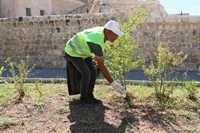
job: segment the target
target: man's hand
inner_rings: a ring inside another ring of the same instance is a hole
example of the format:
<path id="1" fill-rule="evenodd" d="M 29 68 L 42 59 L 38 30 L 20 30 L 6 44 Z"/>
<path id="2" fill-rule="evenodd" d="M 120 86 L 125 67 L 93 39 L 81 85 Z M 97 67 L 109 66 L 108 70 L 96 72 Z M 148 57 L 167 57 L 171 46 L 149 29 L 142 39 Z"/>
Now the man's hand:
<path id="1" fill-rule="evenodd" d="M 118 83 L 115 81 L 114 80 L 111 84 L 111 85 L 116 91 L 122 95 L 123 95 L 123 89 L 122 85 Z"/>

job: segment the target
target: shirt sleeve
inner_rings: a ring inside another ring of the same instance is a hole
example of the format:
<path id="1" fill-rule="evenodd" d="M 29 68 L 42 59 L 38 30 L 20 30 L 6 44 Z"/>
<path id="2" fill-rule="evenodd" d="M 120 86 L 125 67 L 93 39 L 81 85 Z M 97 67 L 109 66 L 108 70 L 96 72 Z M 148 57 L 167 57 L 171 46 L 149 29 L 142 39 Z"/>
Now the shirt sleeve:
<path id="1" fill-rule="evenodd" d="M 88 45 L 90 49 L 91 53 L 93 53 L 97 56 L 103 56 L 103 54 L 101 46 L 98 44 L 96 44 L 92 42 L 87 42 Z"/>

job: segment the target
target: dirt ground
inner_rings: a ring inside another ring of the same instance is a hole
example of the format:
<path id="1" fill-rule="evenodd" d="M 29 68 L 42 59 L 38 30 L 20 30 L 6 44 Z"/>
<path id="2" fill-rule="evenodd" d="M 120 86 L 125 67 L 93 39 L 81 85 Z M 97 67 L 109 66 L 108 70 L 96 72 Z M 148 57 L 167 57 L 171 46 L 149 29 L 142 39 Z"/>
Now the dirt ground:
<path id="1" fill-rule="evenodd" d="M 186 113 L 182 110 L 169 110 L 158 108 L 154 108 L 143 103 L 135 103 L 134 108 L 128 108 L 122 107 L 120 102 L 124 99 L 118 99 L 110 101 L 106 99 L 101 99 L 103 102 L 103 104 L 99 106 L 89 107 L 85 107 L 81 106 L 78 99 L 69 97 L 65 94 L 56 94 L 48 99 L 44 105 L 36 105 L 32 104 L 28 101 L 18 104 L 11 104 L 4 106 L 0 106 L 0 118 L 9 118 L 16 119 L 20 122 L 15 126 L 11 126 L 0 131 L 0 133 L 193 133 L 200 133 L 200 110 L 191 110 Z"/>

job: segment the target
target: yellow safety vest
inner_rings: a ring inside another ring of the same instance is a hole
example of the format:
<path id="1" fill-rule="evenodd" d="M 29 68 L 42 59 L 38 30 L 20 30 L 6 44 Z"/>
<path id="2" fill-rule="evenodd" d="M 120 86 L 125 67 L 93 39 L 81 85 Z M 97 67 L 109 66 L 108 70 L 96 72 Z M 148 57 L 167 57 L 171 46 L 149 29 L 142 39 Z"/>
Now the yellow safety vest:
<path id="1" fill-rule="evenodd" d="M 80 32 L 75 35 L 66 43 L 65 50 L 66 53 L 73 57 L 83 57 L 81 58 L 93 57 L 94 55 L 95 54 L 91 53 L 90 49 L 87 43 L 87 42 L 91 42 L 97 45 L 100 45 L 102 49 L 103 52 L 105 47 L 104 36 L 104 27 L 95 27 L 93 28 L 87 29 L 81 32 Z"/>

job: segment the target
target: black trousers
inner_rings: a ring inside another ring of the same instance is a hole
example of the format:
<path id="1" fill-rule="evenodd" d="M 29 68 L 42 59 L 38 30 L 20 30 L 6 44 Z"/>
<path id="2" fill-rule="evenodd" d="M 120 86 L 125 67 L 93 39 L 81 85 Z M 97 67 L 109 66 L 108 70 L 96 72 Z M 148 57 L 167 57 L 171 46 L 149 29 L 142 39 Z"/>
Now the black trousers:
<path id="1" fill-rule="evenodd" d="M 93 62 L 91 57 L 85 59 L 77 57 L 73 57 L 67 54 L 65 54 L 65 59 L 69 62 L 73 64 L 73 65 L 77 70 L 80 74 L 81 77 L 77 77 L 77 79 L 81 79 L 79 80 L 81 81 L 76 83 L 80 83 L 80 91 L 81 99 L 87 99 L 93 96 L 93 93 L 96 79 L 97 75 L 96 73 L 96 69 Z M 76 78 L 75 76 L 74 79 Z M 70 69 L 69 70 L 70 72 Z"/>

